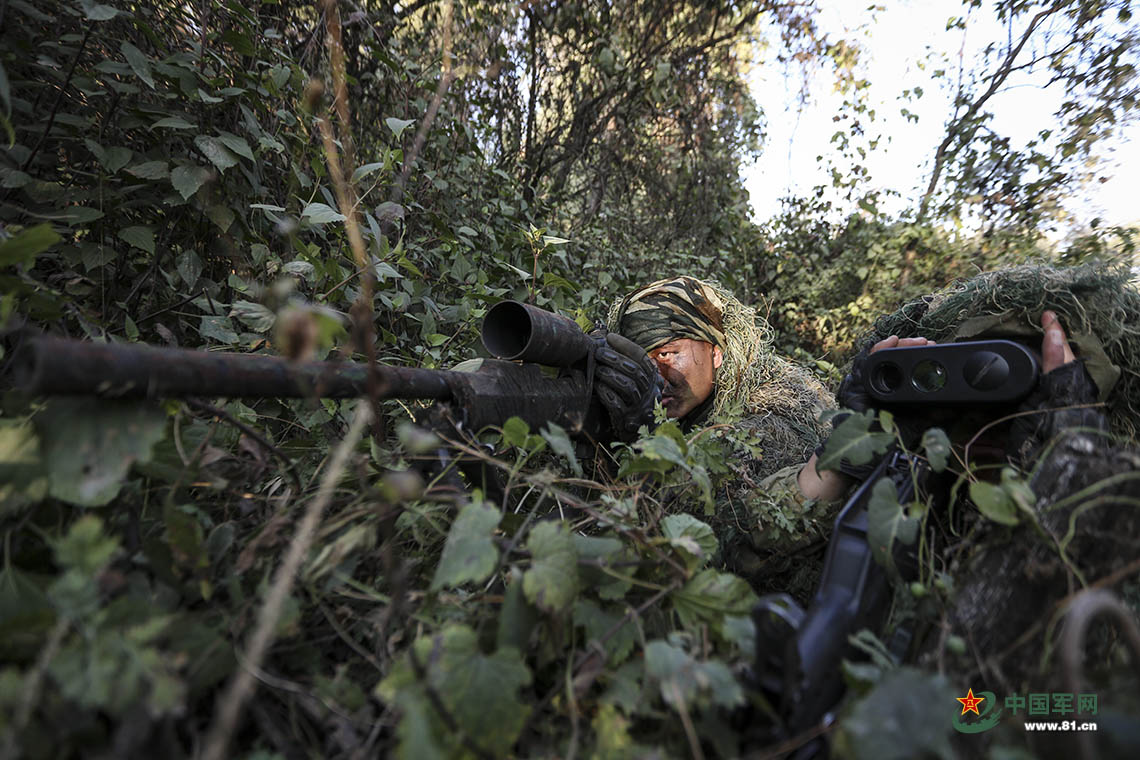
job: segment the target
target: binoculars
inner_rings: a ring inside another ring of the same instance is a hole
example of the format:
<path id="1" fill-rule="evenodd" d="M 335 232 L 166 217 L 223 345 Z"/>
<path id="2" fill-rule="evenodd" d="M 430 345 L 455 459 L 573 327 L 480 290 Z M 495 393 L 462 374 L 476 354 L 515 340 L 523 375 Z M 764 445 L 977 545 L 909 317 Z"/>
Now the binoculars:
<path id="1" fill-rule="evenodd" d="M 1021 400 L 1036 386 L 1040 372 L 1040 362 L 1032 351 L 1021 344 L 1008 340 L 985 340 L 968 342 L 884 349 L 871 354 L 866 358 L 865 383 L 870 396 L 883 405 L 926 405 L 1011 403 Z"/>

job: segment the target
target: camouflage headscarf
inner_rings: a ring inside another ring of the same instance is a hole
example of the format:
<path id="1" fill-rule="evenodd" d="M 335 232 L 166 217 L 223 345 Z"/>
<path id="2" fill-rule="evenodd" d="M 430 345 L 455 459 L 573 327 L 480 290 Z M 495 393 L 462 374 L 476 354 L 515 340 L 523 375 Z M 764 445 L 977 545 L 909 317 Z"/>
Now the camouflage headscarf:
<path id="1" fill-rule="evenodd" d="M 653 283 L 633 292 L 620 302 L 612 319 L 617 331 L 636 343 L 648 352 L 679 338 L 687 338 L 710 343 L 725 349 L 725 336 L 723 330 L 723 302 L 713 288 L 692 277 L 682 276 Z"/>
<path id="2" fill-rule="evenodd" d="M 723 350 L 723 362 L 716 374 L 716 391 L 707 420 L 719 423 L 736 421 L 747 415 L 774 414 L 793 420 L 804 430 L 819 430 L 818 414 L 834 402 L 822 384 L 808 371 L 777 355 L 772 348 L 773 332 L 764 319 L 718 285 L 688 276 L 683 276 L 653 283 L 637 290 L 613 305 L 609 313 L 608 328 L 627 336 L 648 352 L 678 338 L 702 340 L 718 346 Z"/>

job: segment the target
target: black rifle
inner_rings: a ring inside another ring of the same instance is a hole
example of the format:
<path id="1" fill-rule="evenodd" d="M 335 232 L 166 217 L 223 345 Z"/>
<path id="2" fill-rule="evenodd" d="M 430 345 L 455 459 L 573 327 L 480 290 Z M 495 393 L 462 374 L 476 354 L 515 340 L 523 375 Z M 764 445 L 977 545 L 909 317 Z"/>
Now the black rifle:
<path id="1" fill-rule="evenodd" d="M 474 432 L 517 415 L 534 428 L 552 421 L 574 432 L 598 433 L 603 419 L 591 397 L 591 359 L 594 342 L 570 319 L 527 304 L 506 300 L 489 309 L 482 327 L 483 344 L 496 359 L 486 359 L 474 373 L 376 365 L 379 399 L 429 399 L 449 405 L 451 420 Z M 35 335 L 24 336 L 14 358 L 15 387 L 34 395 L 88 395 L 124 399 L 185 397 L 266 398 L 344 398 L 368 396 L 368 366 L 350 362 L 296 362 L 273 356 L 154 347 L 142 344 L 99 343 Z M 562 368 L 556 377 L 548 375 L 539 365 Z"/>
<path id="2" fill-rule="evenodd" d="M 849 637 L 864 628 L 880 634 L 889 610 L 891 593 L 888 572 L 875 561 L 868 539 L 868 507 L 875 484 L 886 477 L 893 485 L 900 505 L 927 500 L 935 511 L 948 503 L 952 481 L 947 473 L 935 473 L 925 460 L 908 454 L 892 446 L 868 478 L 858 485 L 836 518 L 819 584 L 806 612 L 787 593 L 765 595 L 752 611 L 756 634 L 756 666 L 751 680 L 776 703 L 783 722 L 783 738 L 793 737 L 830 722 L 846 688 L 840 666 L 843 659 L 859 659 L 859 652 L 849 644 Z M 869 393 L 882 405 L 902 413 L 923 415 L 924 410 L 985 409 L 995 419 L 1034 390 L 1040 373 L 1038 358 L 1027 348 L 1010 341 L 994 340 L 932 346 L 886 349 L 867 356 L 865 369 Z M 892 561 L 902 580 L 913 580 L 917 562 L 911 551 L 895 543 Z M 799 760 L 827 755 L 822 737 L 804 744 L 793 756 Z M 897 631 L 889 649 L 900 656 L 909 643 L 909 631 Z"/>

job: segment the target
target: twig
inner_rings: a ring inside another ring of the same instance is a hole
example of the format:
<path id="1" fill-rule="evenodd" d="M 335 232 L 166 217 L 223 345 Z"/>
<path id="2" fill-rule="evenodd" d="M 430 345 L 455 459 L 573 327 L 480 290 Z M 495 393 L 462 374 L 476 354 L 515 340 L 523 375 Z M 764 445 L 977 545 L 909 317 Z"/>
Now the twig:
<path id="1" fill-rule="evenodd" d="M 390 192 L 389 201 L 398 204 L 402 201 L 405 188 L 414 164 L 425 143 L 427 134 L 435 119 L 444 97 L 454 77 L 451 60 L 452 1 L 448 0 L 443 5 L 443 42 L 442 65 L 444 73 L 439 82 L 423 119 L 414 138 L 411 149 L 406 153 L 403 167 Z M 387 216 L 381 223 L 381 233 L 386 237 L 392 226 L 391 216 Z"/>
<path id="2" fill-rule="evenodd" d="M 575 679 L 583 666 L 594 656 L 598 653 L 598 648 L 611 638 L 625 625 L 642 614 L 656 603 L 668 593 L 681 587 L 679 582 L 674 582 L 671 586 L 664 588 L 656 593 L 635 609 L 631 609 L 608 630 L 601 636 L 589 642 L 587 650 L 583 652 L 576 658 L 573 669 Z M 560 690 L 561 686 L 555 686 L 546 695 L 540 704 L 532 711 L 520 733 L 524 733 L 531 722 L 538 717 L 553 700 Z"/>
<path id="3" fill-rule="evenodd" d="M 57 620 L 24 686 L 23 698 L 10 727 L 10 732 L 0 755 L 0 760 L 14 760 L 19 756 L 17 744 L 18 738 L 25 727 L 39 698 L 45 674 L 61 643 L 70 625 L 68 619 L 61 616 Z"/>
<path id="4" fill-rule="evenodd" d="M 318 606 L 324 616 L 342 640 L 352 648 L 355 652 L 366 660 L 383 674 L 384 670 L 381 664 L 374 655 L 366 650 L 354 639 L 345 631 L 340 627 L 331 611 L 324 604 L 319 602 Z"/>
<path id="5" fill-rule="evenodd" d="M 189 406 L 217 417 L 233 425 L 284 463 L 287 472 L 293 480 L 298 496 L 302 493 L 303 489 L 301 481 L 296 471 L 296 463 L 287 455 L 258 432 L 220 408 L 196 398 L 187 398 L 186 402 Z"/>
<path id="6" fill-rule="evenodd" d="M 812 740 L 829 732 L 836 723 L 826 724 L 822 723 L 783 742 L 770 750 L 765 750 L 762 754 L 758 753 L 747 756 L 748 760 L 778 760 L 794 750 L 799 748 Z"/>
<path id="7" fill-rule="evenodd" d="M 1079 593 L 1070 605 L 1065 626 L 1062 633 L 1061 656 L 1066 689 L 1075 695 L 1083 688 L 1083 676 L 1082 669 L 1086 636 L 1089 626 L 1097 617 L 1109 617 L 1117 624 L 1131 650 L 1131 661 L 1140 676 L 1140 629 L 1131 612 L 1114 593 L 1103 590 L 1090 590 Z M 1090 734 L 1082 733 L 1076 737 L 1079 757 L 1083 760 L 1091 760 L 1096 756 Z"/>
<path id="8" fill-rule="evenodd" d="M 369 403 L 373 410 L 374 437 L 382 437 L 383 416 L 380 401 L 384 382 L 377 369 L 373 317 L 373 296 L 375 281 L 375 273 L 367 253 L 357 216 L 357 198 L 354 184 L 346 172 L 346 164 L 342 163 L 332 125 L 328 119 L 321 117 L 317 121 L 340 212 L 344 217 L 345 228 L 357 268 L 363 271 L 362 287 L 350 311 L 353 327 L 353 336 L 361 353 L 365 355 L 367 366 L 367 387 Z M 334 88 L 334 106 L 340 122 L 340 144 L 344 147 L 347 165 L 352 166 L 353 153 L 345 76 L 344 57 L 339 10 L 334 0 L 324 0 L 324 11 Z"/>
<path id="9" fill-rule="evenodd" d="M 668 684 L 671 689 L 677 710 L 681 720 L 694 760 L 704 760 L 704 756 L 690 716 L 679 687 L 675 680 L 669 679 Z"/>
<path id="10" fill-rule="evenodd" d="M 47 123 L 35 147 L 30 153 L 21 167 L 21 171 L 26 171 L 38 153 L 51 131 L 63 99 L 69 86 L 77 64 L 82 55 L 94 27 L 94 23 L 89 23 L 79 48 L 71 63 L 67 75 L 62 83 Z"/>
<path id="11" fill-rule="evenodd" d="M 1119 569 L 1090 583 L 1087 588 L 1070 594 L 1056 602 L 1048 614 L 1039 619 L 1022 633 L 1018 638 L 995 657 L 990 659 L 990 663 L 999 663 L 1035 636 L 1044 625 L 1046 620 L 1052 617 L 1055 611 L 1063 609 L 1080 594 L 1087 592 L 1112 586 L 1127 577 L 1140 571 L 1140 558 Z M 996 664 L 990 665 L 996 668 Z"/>
<path id="12" fill-rule="evenodd" d="M 992 76 L 987 90 L 971 103 L 965 114 L 958 118 L 957 113 L 948 127 L 946 136 L 936 150 L 934 158 L 931 177 L 927 187 L 920 199 L 918 217 L 919 221 L 925 221 L 931 199 L 936 189 L 946 162 L 946 157 L 955 138 L 959 140 L 959 149 L 969 143 L 977 129 L 967 127 L 960 136 L 959 130 L 973 118 L 981 108 L 1000 87 L 1013 70 L 1013 63 L 1044 18 L 1060 10 L 1065 4 L 1063 0 L 1036 14 L 1030 21 L 1017 45 L 1010 51 Z"/>
<path id="13" fill-rule="evenodd" d="M 180 307 L 191 301 L 199 295 L 199 293 L 193 293 L 175 304 L 159 309 L 144 316 L 135 321 L 136 325 L 140 325 L 144 322 Z"/>
<path id="14" fill-rule="evenodd" d="M 492 756 L 475 743 L 472 737 L 467 736 L 443 701 L 438 692 L 428 679 L 427 673 L 422 662 L 418 658 L 414 645 L 408 648 L 409 658 L 416 675 L 420 681 L 430 702 L 445 725 L 450 731 L 458 736 L 462 744 L 474 754 L 484 760 L 492 760 Z"/>
<path id="15" fill-rule="evenodd" d="M 335 451 L 315 497 L 309 504 L 295 533 L 284 560 L 277 570 L 265 600 L 258 614 L 256 627 L 250 638 L 245 659 L 249 666 L 240 670 L 231 681 L 218 706 L 214 720 L 207 735 L 203 760 L 222 760 L 244 705 L 256 687 L 255 669 L 259 670 L 269 648 L 275 637 L 275 630 L 286 600 L 293 587 L 297 572 L 311 545 L 322 514 L 332 499 L 336 484 L 345 468 L 348 458 L 370 417 L 370 406 L 359 404 L 347 434 Z"/>

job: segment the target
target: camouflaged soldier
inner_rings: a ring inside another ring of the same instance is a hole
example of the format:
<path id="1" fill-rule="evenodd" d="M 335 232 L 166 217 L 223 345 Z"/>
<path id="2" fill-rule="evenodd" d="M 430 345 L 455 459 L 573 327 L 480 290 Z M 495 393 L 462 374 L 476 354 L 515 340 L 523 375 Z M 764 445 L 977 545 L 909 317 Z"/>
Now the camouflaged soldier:
<path id="1" fill-rule="evenodd" d="M 827 425 L 819 421 L 821 412 L 834 406 L 833 397 L 812 373 L 773 352 L 771 330 L 754 311 L 716 285 L 684 276 L 652 283 L 631 293 L 612 307 L 607 326 L 646 351 L 664 382 L 661 402 L 669 418 L 677 420 L 686 432 L 699 428 L 712 429 L 748 444 L 750 451 L 727 462 L 734 472 L 717 494 L 717 532 L 727 566 L 750 580 L 756 589 L 810 588 L 816 571 L 797 554 L 813 546 L 822 548 L 835 510 L 798 484 L 799 473 L 827 432 Z M 606 377 L 598 394 L 612 412 L 624 403 Z M 805 577 L 787 578 L 789 570 Z"/>
<path id="2" fill-rule="evenodd" d="M 962 636 L 983 657 L 1010 650 L 1018 640 L 1028 642 L 1000 665 L 1007 674 L 1037 663 L 1046 645 L 1023 637 L 1061 597 L 1084 585 L 1113 578 L 1136 559 L 1140 496 L 1140 293 L 1130 270 L 1093 264 L 1072 267 L 1026 265 L 987 273 L 910 303 L 878 321 L 865 342 L 861 356 L 886 342 L 936 340 L 940 343 L 1006 337 L 1040 349 L 1042 374 L 1038 386 L 1005 424 L 986 433 L 995 476 L 1005 464 L 1014 466 L 1031 488 L 1033 497 L 1016 515 L 1017 528 L 988 523 L 976 511 L 959 509 L 953 535 L 970 535 L 970 540 L 953 542 L 943 565 L 952 573 L 954 591 L 943 622 L 947 632 Z M 963 414 L 946 425 L 951 442 L 969 440 L 976 434 Z M 840 406 L 858 406 L 850 378 L 840 390 Z M 979 475 L 986 473 L 985 461 L 971 452 L 985 447 L 974 444 L 968 459 Z"/>

